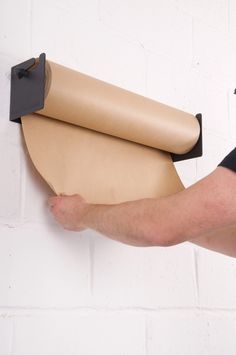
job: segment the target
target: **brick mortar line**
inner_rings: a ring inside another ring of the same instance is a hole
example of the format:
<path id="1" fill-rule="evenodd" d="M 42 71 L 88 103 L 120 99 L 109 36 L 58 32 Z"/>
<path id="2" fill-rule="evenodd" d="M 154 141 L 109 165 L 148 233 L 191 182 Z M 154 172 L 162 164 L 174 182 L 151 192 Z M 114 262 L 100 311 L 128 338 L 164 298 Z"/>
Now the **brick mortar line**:
<path id="1" fill-rule="evenodd" d="M 212 308 L 202 307 L 182 308 L 178 308 L 172 307 L 156 309 L 137 307 L 112 308 L 100 307 L 94 307 L 89 307 L 62 308 L 44 308 L 36 307 L 32 308 L 16 307 L 0 307 L 0 318 L 7 318 L 19 316 L 25 316 L 58 315 L 63 313 L 66 315 L 73 315 L 83 313 L 88 315 L 91 314 L 101 313 L 102 314 L 106 313 L 109 314 L 115 313 L 124 314 L 147 315 L 163 314 L 170 315 L 177 315 L 186 316 L 190 315 L 199 316 L 225 316 L 236 319 L 236 309 Z"/>

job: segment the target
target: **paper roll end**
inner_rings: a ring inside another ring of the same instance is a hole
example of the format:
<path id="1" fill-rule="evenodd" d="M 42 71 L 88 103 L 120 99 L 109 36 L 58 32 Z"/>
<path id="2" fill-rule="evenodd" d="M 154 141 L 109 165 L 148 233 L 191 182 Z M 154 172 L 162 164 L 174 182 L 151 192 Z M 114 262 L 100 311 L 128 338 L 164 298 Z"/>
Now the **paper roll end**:
<path id="1" fill-rule="evenodd" d="M 177 162 L 180 161 L 194 158 L 201 157 L 203 153 L 202 142 L 202 114 L 199 113 L 195 116 L 198 122 L 199 126 L 199 134 L 196 136 L 198 137 L 197 141 L 193 147 L 192 146 L 191 150 L 186 153 L 182 154 L 178 154 L 172 153 L 171 155 L 173 162 Z"/>

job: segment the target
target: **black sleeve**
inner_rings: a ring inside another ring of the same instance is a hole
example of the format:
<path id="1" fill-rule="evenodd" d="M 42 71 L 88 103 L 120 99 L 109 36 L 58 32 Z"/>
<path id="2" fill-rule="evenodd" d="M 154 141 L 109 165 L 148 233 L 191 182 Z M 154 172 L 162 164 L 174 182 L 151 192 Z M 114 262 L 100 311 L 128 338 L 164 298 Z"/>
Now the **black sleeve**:
<path id="1" fill-rule="evenodd" d="M 236 171 L 236 148 L 230 152 L 222 161 L 218 166 L 221 166 L 229 169 L 234 171 L 235 173 Z"/>

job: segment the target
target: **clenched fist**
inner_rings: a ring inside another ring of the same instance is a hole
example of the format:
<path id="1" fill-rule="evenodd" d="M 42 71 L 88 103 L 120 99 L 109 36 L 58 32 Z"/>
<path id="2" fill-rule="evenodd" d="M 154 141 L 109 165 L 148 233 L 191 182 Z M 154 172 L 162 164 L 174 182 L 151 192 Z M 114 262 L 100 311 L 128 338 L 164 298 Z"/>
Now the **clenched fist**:
<path id="1" fill-rule="evenodd" d="M 84 218 L 88 212 L 90 205 L 79 195 L 74 195 L 70 196 L 60 196 L 50 197 L 48 200 L 49 207 L 57 222 L 65 229 L 73 231 L 81 231 L 87 228 L 85 224 Z"/>

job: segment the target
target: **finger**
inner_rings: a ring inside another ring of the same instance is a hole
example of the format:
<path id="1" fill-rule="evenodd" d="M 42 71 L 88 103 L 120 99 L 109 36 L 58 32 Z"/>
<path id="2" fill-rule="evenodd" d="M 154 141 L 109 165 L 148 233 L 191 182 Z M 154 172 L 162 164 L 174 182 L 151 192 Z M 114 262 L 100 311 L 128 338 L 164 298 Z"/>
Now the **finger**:
<path id="1" fill-rule="evenodd" d="M 52 207 L 56 204 L 58 197 L 56 196 L 51 196 L 53 197 L 49 197 L 48 200 L 48 204 L 51 208 Z"/>

